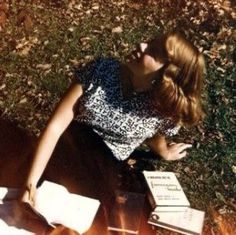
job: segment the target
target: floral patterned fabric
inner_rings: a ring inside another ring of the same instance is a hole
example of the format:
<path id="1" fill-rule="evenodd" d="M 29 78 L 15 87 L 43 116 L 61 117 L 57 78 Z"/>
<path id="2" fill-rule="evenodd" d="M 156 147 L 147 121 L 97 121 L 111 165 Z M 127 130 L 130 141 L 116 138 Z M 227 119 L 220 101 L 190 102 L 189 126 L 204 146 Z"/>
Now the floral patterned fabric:
<path id="1" fill-rule="evenodd" d="M 77 70 L 76 75 L 77 82 L 82 84 L 84 92 L 78 104 L 78 113 L 74 119 L 80 122 L 92 126 L 94 131 L 100 136 L 113 153 L 118 160 L 124 160 L 146 139 L 151 137 L 157 133 L 161 135 L 171 136 L 177 133 L 180 127 L 174 125 L 171 120 L 161 117 L 160 113 L 155 109 L 149 94 L 147 93 L 139 93 L 127 99 L 124 98 L 122 94 L 122 89 L 120 81 L 120 62 L 114 59 L 99 59 L 92 62 L 86 66 Z"/>

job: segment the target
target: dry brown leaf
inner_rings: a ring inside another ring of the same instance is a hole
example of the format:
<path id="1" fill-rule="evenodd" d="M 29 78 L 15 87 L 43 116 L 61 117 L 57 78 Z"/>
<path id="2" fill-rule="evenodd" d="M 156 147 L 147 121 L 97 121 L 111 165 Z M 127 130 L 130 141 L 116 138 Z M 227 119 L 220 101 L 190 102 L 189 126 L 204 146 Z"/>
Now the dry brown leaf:
<path id="1" fill-rule="evenodd" d="M 6 84 L 4 84 L 0 86 L 0 91 L 6 88 Z"/>
<path id="2" fill-rule="evenodd" d="M 132 169 L 134 166 L 137 162 L 135 159 L 129 159 L 127 162 L 127 163 Z"/>
<path id="3" fill-rule="evenodd" d="M 236 173 L 236 166 L 233 165 L 232 167 L 232 171 L 235 175 Z"/>
<path id="4" fill-rule="evenodd" d="M 24 9 L 20 9 L 18 12 L 17 17 L 17 24 L 20 25 L 24 22 L 26 16 L 30 14 L 29 13 L 28 10 Z"/>
<path id="5" fill-rule="evenodd" d="M 22 104 L 26 103 L 27 102 L 27 98 L 26 97 L 22 99 L 21 99 L 19 103 Z"/>
<path id="6" fill-rule="evenodd" d="M 35 67 L 43 70 L 47 70 L 51 69 L 52 65 L 50 64 L 39 64 Z"/>
<path id="7" fill-rule="evenodd" d="M 5 12 L 2 10 L 0 10 L 0 26 L 4 26 L 6 22 L 7 17 Z"/>
<path id="8" fill-rule="evenodd" d="M 9 8 L 8 4 L 4 2 L 0 2 L 0 10 L 5 12 L 6 14 L 8 12 Z"/>
<path id="9" fill-rule="evenodd" d="M 93 10 L 98 10 L 99 9 L 99 5 L 98 4 L 94 4 L 92 7 Z"/>
<path id="10" fill-rule="evenodd" d="M 20 9 L 22 10 L 19 10 L 17 18 L 17 25 L 19 25 L 23 24 L 26 31 L 30 31 L 31 30 L 33 26 L 33 22 L 31 14 L 29 10 L 25 9 Z"/>
<path id="11" fill-rule="evenodd" d="M 30 16 L 26 16 L 24 22 L 23 22 L 25 30 L 28 31 L 30 31 L 33 27 L 33 22 L 31 17 Z"/>
<path id="12" fill-rule="evenodd" d="M 74 65 L 72 66 L 77 66 L 81 63 L 76 59 L 72 59 L 68 60 Z"/>
<path id="13" fill-rule="evenodd" d="M 122 27 L 121 26 L 117 26 L 119 27 L 116 27 L 112 29 L 112 33 L 122 33 L 123 31 Z"/>
<path id="14" fill-rule="evenodd" d="M 28 55 L 31 48 L 31 46 L 26 46 L 28 47 L 24 47 L 18 54 L 22 56 L 27 56 Z"/>
<path id="15" fill-rule="evenodd" d="M 133 2 L 129 3 L 127 3 L 128 7 L 132 9 L 139 10 L 143 7 L 143 4 L 142 3 L 138 3 L 137 1 L 137 3 Z"/>

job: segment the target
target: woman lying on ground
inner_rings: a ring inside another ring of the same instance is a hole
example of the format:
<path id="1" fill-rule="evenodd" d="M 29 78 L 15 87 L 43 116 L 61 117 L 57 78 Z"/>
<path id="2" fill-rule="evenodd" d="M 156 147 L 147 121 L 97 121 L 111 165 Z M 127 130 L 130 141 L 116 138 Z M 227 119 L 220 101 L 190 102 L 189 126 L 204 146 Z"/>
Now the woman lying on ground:
<path id="1" fill-rule="evenodd" d="M 176 134 L 181 126 L 191 126 L 197 124 L 203 115 L 200 98 L 202 85 L 203 75 L 205 69 L 204 58 L 195 46 L 178 33 L 170 33 L 158 37 L 146 43 L 140 43 L 135 51 L 128 57 L 126 62 L 122 63 L 114 59 L 99 59 L 80 69 L 76 73 L 76 81 L 69 89 L 54 111 L 39 139 L 29 174 L 25 184 L 26 186 L 21 201 L 33 202 L 29 188 L 35 188 L 50 158 L 59 138 L 73 120 L 91 127 L 96 134 L 101 138 L 110 151 L 110 157 L 116 162 L 120 162 L 128 158 L 133 151 L 144 142 L 157 154 L 167 161 L 178 160 L 186 156 L 186 149 L 191 147 L 191 144 L 179 143 L 168 143 L 165 138 Z"/>

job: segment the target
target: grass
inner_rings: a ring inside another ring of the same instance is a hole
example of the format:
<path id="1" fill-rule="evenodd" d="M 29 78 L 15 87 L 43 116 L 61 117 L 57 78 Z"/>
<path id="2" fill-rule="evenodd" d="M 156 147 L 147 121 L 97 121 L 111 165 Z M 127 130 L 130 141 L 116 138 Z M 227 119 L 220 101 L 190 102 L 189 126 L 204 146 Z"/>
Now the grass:
<path id="1" fill-rule="evenodd" d="M 235 84 L 236 70 L 234 65 L 236 38 L 232 32 L 235 20 L 232 7 L 234 6 L 232 2 L 229 8 L 220 1 L 155 1 L 143 4 L 142 1 L 96 1 L 92 1 L 76 1 L 71 6 L 69 1 L 63 1 L 60 6 L 51 3 L 46 7 L 44 2 L 33 5 L 20 2 L 10 8 L 6 25 L 0 33 L 0 113 L 2 117 L 18 121 L 19 125 L 37 134 L 42 130 L 51 111 L 73 78 L 73 72 L 74 68 L 86 63 L 92 59 L 101 56 L 112 56 L 123 60 L 134 45 L 142 40 L 146 40 L 160 33 L 177 29 L 185 33 L 205 54 L 208 69 L 205 84 L 205 103 L 206 117 L 203 123 L 189 130 L 183 129 L 179 135 L 174 138 L 178 141 L 186 141 L 193 144 L 194 148 L 190 150 L 187 158 L 179 162 L 167 162 L 150 158 L 141 158 L 135 165 L 136 169 L 152 168 L 176 172 L 191 202 L 192 206 L 206 211 L 208 228 L 212 226 L 216 234 L 220 234 L 220 230 L 216 228 L 217 222 L 212 216 L 211 206 L 223 216 L 227 214 L 236 222 L 235 202 L 236 189 L 235 114 Z M 16 26 L 17 12 L 21 8 L 29 8 L 33 21 L 33 28 L 29 31 L 25 31 L 24 26 Z M 117 33 L 112 33 L 116 27 L 120 27 L 121 31 Z M 214 15 L 214 21 L 210 19 Z"/>

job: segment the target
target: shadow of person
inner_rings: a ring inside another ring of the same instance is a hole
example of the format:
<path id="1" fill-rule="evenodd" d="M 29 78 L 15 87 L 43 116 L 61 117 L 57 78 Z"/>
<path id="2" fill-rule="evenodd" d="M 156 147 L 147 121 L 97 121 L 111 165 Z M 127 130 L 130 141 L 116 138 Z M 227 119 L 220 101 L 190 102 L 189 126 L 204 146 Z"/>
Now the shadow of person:
<path id="1" fill-rule="evenodd" d="M 109 180 L 109 174 L 102 176 L 103 173 L 99 168 L 94 159 L 99 159 L 100 156 L 99 165 L 109 169 L 109 161 L 103 163 L 101 159 L 111 153 L 105 148 L 103 148 L 100 142 L 93 134 L 90 130 L 83 126 L 78 126 L 74 123 L 72 123 L 61 137 L 49 162 L 41 179 L 39 185 L 42 181 L 47 180 L 64 185 L 70 192 L 99 199 L 100 200 L 107 204 L 111 198 L 111 194 L 105 192 L 110 187 L 99 184 L 104 181 L 100 178 L 103 177 L 107 183 Z M 20 128 L 14 123 L 1 119 L 0 124 L 0 186 L 9 187 L 22 187 L 27 176 L 36 144 L 36 137 L 24 130 Z M 88 234 L 106 234 L 106 228 L 103 208 L 101 205 L 96 217 L 96 221 L 93 225 L 92 233 L 88 231 Z"/>
<path id="2" fill-rule="evenodd" d="M 111 152 L 101 139 L 94 133 L 90 127 L 78 124 L 77 122 L 72 122 L 71 124 L 63 134 L 59 140 L 48 164 L 40 180 L 39 185 L 45 180 L 48 180 L 63 185 L 72 193 L 76 193 L 81 195 L 91 197 L 100 200 L 101 204 L 92 226 L 84 235 L 102 235 L 110 234 L 107 229 L 107 215 L 111 206 L 114 201 L 114 196 L 115 190 L 121 185 L 122 174 L 130 174 L 129 168 L 124 167 L 124 162 L 120 162 L 113 157 Z M 9 187 L 22 187 L 29 171 L 32 160 L 33 154 L 36 144 L 37 138 L 21 128 L 17 127 L 16 123 L 13 123 L 6 120 L 0 119 L 0 186 Z M 59 227 L 47 234 L 75 234 L 75 232 L 60 225 Z M 155 233 L 147 226 L 145 215 L 143 225 L 144 229 L 140 234 L 150 235 Z"/>
<path id="3" fill-rule="evenodd" d="M 42 221 L 36 216 L 32 213 L 25 208 L 23 214 L 21 211 L 21 216 L 16 216 L 16 203 L 7 201 L 9 202 L 5 202 L 2 204 L 0 204 L 0 230 L 1 234 L 26 234 L 24 235 L 31 234 L 42 235 L 49 231 L 49 227 Z"/>

